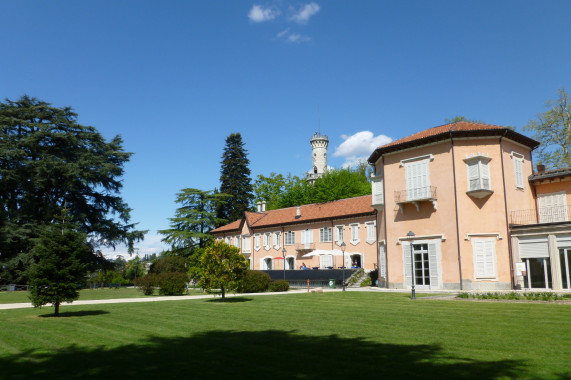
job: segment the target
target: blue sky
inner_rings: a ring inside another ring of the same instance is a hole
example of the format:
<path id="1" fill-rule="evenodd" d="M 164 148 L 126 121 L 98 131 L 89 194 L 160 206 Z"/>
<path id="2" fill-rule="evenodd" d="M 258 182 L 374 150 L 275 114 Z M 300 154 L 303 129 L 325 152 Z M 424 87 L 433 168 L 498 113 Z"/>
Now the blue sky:
<path id="1" fill-rule="evenodd" d="M 151 230 L 139 252 L 156 252 L 162 248 L 155 230 L 168 227 L 168 218 L 174 216 L 176 192 L 185 187 L 212 189 L 219 186 L 220 161 L 225 137 L 234 132 L 241 132 L 248 151 L 253 176 L 274 172 L 301 175 L 311 168 L 310 136 L 319 128 L 329 136 L 329 166 L 338 167 L 370 154 L 375 145 L 444 123 L 444 119 L 460 115 L 494 124 L 521 127 L 545 109 L 545 100 L 557 98 L 557 88 L 571 89 L 571 1 L 215 1 L 4 1 L 0 1 L 0 98 L 16 99 L 25 93 L 58 106 L 72 106 L 79 115 L 79 123 L 96 127 L 108 139 L 118 134 L 124 138 L 126 150 L 135 154 L 127 165 L 122 196 L 133 210 L 132 218 L 143 229 Z"/>

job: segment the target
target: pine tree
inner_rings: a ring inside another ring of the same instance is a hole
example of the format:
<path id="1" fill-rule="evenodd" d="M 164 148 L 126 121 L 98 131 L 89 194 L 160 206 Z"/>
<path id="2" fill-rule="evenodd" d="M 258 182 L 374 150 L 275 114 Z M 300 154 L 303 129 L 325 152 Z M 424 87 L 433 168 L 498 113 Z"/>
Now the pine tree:
<path id="1" fill-rule="evenodd" d="M 216 216 L 218 206 L 224 204 L 229 197 L 228 195 L 211 191 L 205 191 L 191 188 L 181 189 L 177 196 L 176 202 L 182 205 L 175 211 L 175 217 L 170 219 L 170 229 L 157 231 L 165 236 L 162 241 L 170 244 L 173 250 L 192 250 L 196 248 L 204 248 L 213 237 L 208 233 L 216 226 L 227 223 L 227 220 L 219 219 Z"/>
<path id="2" fill-rule="evenodd" d="M 93 251 L 87 243 L 87 235 L 75 230 L 69 225 L 60 224 L 48 227 L 42 233 L 33 249 L 34 255 L 37 259 L 37 263 L 30 268 L 30 298 L 34 307 L 40 307 L 51 302 L 55 308 L 54 315 L 59 317 L 59 307 L 62 302 L 71 302 L 79 298 L 78 285 L 85 280 L 89 263 L 93 258 Z"/>
<path id="3" fill-rule="evenodd" d="M 219 219 L 224 219 L 231 222 L 236 220 L 242 217 L 245 211 L 249 209 L 254 198 L 250 175 L 249 162 L 240 133 L 233 133 L 226 138 L 226 145 L 222 157 L 220 183 L 221 181 L 220 192 L 233 196 L 225 204 L 221 205 L 218 209 L 217 215 Z M 217 224 L 222 225 L 223 223 Z"/>

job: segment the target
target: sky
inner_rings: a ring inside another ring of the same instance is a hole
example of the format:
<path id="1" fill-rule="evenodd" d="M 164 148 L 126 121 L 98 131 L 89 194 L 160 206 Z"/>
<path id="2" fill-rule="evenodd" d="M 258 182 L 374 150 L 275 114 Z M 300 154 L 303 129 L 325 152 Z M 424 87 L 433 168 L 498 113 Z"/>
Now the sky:
<path id="1" fill-rule="evenodd" d="M 169 218 L 174 216 L 176 192 L 184 188 L 213 189 L 219 187 L 220 163 L 226 136 L 240 132 L 247 150 L 253 178 L 273 172 L 300 176 L 312 168 L 310 138 L 316 130 L 329 137 L 328 166 L 339 168 L 367 158 L 377 146 L 438 125 L 458 115 L 496 125 L 515 126 L 520 133 L 525 124 L 546 110 L 545 101 L 557 98 L 557 89 L 571 90 L 571 1 L 356 1 L 348 0 L 318 1 L 159 1 L 131 0 L 52 1 L 0 0 L 0 98 L 14 100 L 26 94 L 60 107 L 71 106 L 78 114 L 79 124 L 95 126 L 108 140 L 120 134 L 126 151 L 135 153 L 125 167 L 121 194 L 132 210 L 132 221 L 149 231 L 145 240 L 137 245 L 139 254 L 157 253 L 166 248 L 156 230 L 169 228 Z M 123 246 L 107 255 L 126 254 Z"/>

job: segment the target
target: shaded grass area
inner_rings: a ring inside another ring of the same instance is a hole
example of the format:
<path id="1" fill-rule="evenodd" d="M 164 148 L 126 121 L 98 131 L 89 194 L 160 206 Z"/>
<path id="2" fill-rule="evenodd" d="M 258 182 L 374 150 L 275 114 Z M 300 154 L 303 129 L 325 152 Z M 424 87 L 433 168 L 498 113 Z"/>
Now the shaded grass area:
<path id="1" fill-rule="evenodd" d="M 98 289 L 82 289 L 80 292 L 80 296 L 79 300 L 96 300 L 124 298 L 139 298 L 150 297 L 144 295 L 142 292 L 135 288 L 102 288 Z M 28 298 L 29 292 L 25 291 L 15 291 L 13 292 L 0 292 L 0 304 L 17 303 L 29 303 L 30 299 Z M 199 295 L 204 294 L 200 289 L 189 289 L 189 295 Z M 159 296 L 157 293 L 152 296 Z"/>
<path id="2" fill-rule="evenodd" d="M 0 311 L 0 369 L 6 378 L 23 379 L 39 376 L 50 378 L 170 378 L 174 377 L 197 378 L 301 378 L 305 379 L 373 377 L 410 379 L 419 378 L 571 378 L 570 353 L 571 332 L 568 326 L 571 315 L 571 306 L 555 304 L 495 304 L 429 300 L 411 301 L 408 295 L 400 294 L 346 292 L 342 293 L 302 294 L 242 298 L 241 302 L 214 302 L 207 300 L 172 302 L 78 306 L 63 306 L 67 318 L 40 318 L 52 310 L 23 309 Z"/>

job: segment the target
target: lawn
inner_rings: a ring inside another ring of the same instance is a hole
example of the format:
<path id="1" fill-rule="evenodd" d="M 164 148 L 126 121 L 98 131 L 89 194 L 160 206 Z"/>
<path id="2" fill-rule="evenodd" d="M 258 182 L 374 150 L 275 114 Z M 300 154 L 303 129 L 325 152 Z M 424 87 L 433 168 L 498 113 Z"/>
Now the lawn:
<path id="1" fill-rule="evenodd" d="M 129 298 L 147 297 L 139 290 L 131 287 L 132 288 L 120 288 L 86 289 L 81 290 L 79 300 L 101 300 L 106 299 Z M 0 304 L 17 303 L 28 303 L 31 301 L 28 297 L 29 293 L 25 291 L 16 291 L 12 292 L 2 291 L 0 294 Z M 195 290 L 191 289 L 189 291 L 189 295 L 200 295 L 204 293 L 199 289 Z M 155 292 L 154 296 L 158 296 L 158 292 Z"/>
<path id="2" fill-rule="evenodd" d="M 41 378 L 265 378 L 280 379 L 367 378 L 438 379 L 539 378 L 571 378 L 571 305 L 430 300 L 426 299 L 411 301 L 408 294 L 338 292 L 229 298 L 230 303 L 211 299 L 62 307 L 63 318 L 50 318 L 53 309 L 25 309 L 0 311 L 0 378 L 20 379 Z"/>

